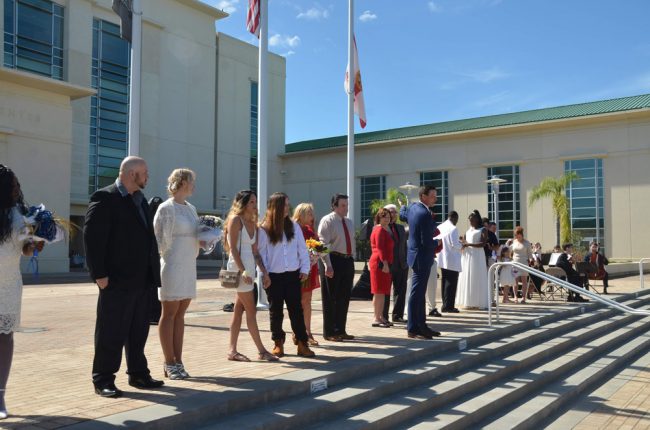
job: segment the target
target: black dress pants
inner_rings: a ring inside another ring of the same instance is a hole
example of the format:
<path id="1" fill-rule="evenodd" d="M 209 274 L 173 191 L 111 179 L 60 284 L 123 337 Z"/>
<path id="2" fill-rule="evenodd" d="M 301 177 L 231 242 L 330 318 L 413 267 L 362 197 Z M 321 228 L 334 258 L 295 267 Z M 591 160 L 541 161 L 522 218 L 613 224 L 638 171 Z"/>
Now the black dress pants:
<path id="1" fill-rule="evenodd" d="M 447 311 L 451 310 L 455 308 L 455 302 L 459 272 L 442 268 L 441 269 L 442 293 L 442 303 L 443 301 L 442 310 Z"/>
<path id="2" fill-rule="evenodd" d="M 149 375 L 149 371 L 144 351 L 149 331 L 150 303 L 150 288 L 122 288 L 109 282 L 108 286 L 99 292 L 95 333 L 95 352 L 92 372 L 93 382 L 96 386 L 114 382 L 115 373 L 119 371 L 122 359 L 122 349 L 126 350 L 127 372 L 130 376 L 138 377 Z"/>
<path id="3" fill-rule="evenodd" d="M 393 301 L 392 318 L 404 318 L 404 312 L 406 300 L 406 296 L 408 276 L 409 269 L 407 268 L 403 269 L 399 268 L 391 270 L 393 290 Z M 384 318 L 388 319 L 388 312 L 385 306 L 386 310 L 384 314 Z M 389 300 L 387 295 L 386 300 L 388 305 Z"/>
<path id="4" fill-rule="evenodd" d="M 333 278 L 327 278 L 324 273 L 324 267 L 321 267 L 321 290 L 323 313 L 323 333 L 324 337 L 328 337 L 346 334 L 346 327 L 350 298 L 353 285 L 354 271 L 354 262 L 353 258 L 348 258 L 332 254 L 330 254 L 330 259 L 334 273 Z"/>
<path id="5" fill-rule="evenodd" d="M 269 273 L 271 281 L 271 285 L 266 291 L 269 303 L 270 319 L 270 325 L 273 341 L 279 340 L 284 342 L 286 335 L 283 329 L 284 307 L 284 303 L 286 303 L 293 332 L 298 340 L 306 342 L 308 338 L 306 330 L 301 302 L 301 291 L 300 274 L 298 270 L 293 272 L 273 273 Z"/>

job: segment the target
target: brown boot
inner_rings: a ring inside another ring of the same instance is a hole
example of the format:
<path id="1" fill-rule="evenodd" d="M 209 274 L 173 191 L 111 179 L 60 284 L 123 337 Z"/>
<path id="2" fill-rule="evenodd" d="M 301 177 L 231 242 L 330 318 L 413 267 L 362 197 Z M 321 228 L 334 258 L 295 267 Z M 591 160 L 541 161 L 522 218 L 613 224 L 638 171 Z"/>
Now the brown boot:
<path id="1" fill-rule="evenodd" d="M 315 354 L 309 347 L 307 343 L 307 342 L 302 341 L 298 341 L 297 351 L 297 355 L 300 356 L 304 357 L 311 358 L 315 356 Z"/>
<path id="2" fill-rule="evenodd" d="M 280 358 L 284 356 L 284 347 L 283 349 L 284 340 L 275 340 L 275 345 L 271 353 L 277 357 Z"/>

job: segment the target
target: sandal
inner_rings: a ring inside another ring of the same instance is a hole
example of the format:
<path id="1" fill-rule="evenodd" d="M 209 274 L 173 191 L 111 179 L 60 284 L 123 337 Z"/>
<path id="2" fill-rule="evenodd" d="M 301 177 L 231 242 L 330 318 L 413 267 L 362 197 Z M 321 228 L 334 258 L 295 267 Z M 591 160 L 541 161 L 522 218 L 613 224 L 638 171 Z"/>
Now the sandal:
<path id="1" fill-rule="evenodd" d="M 245 362 L 249 362 L 251 361 L 249 358 L 242 354 L 238 352 L 237 352 L 233 354 L 230 354 L 227 356 L 228 360 L 233 361 Z"/>
<path id="2" fill-rule="evenodd" d="M 223 311 L 228 312 L 233 312 L 234 310 L 234 303 L 228 303 L 223 306 Z"/>
<path id="3" fill-rule="evenodd" d="M 274 362 L 275 361 L 279 361 L 279 358 L 276 356 L 265 350 L 264 352 L 258 354 L 258 356 L 259 360 L 264 361 Z"/>
<path id="4" fill-rule="evenodd" d="M 314 339 L 313 335 L 309 334 L 308 337 L 308 341 L 307 341 L 309 346 L 319 346 L 319 342 Z"/>

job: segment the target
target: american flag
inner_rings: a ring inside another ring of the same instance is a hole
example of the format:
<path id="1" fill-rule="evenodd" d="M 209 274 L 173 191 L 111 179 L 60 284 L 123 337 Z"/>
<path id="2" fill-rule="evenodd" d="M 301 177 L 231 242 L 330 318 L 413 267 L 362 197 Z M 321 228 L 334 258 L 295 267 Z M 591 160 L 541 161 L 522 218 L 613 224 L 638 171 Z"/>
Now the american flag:
<path id="1" fill-rule="evenodd" d="M 260 10 L 260 0 L 249 0 L 249 4 L 247 16 L 247 30 L 256 35 L 259 39 Z"/>

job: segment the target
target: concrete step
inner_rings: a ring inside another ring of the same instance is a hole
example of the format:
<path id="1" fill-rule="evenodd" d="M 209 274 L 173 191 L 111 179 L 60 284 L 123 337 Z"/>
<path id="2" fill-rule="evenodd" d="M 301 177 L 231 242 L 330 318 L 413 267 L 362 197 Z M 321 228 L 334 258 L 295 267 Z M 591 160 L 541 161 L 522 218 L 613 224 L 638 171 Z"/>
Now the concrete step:
<path id="1" fill-rule="evenodd" d="M 564 319 L 559 315 L 550 315 L 528 323 L 516 325 L 517 331 L 511 334 L 504 328 L 499 330 L 503 337 L 482 343 L 476 339 L 472 342 L 476 348 L 465 350 L 465 345 L 461 345 L 443 355 L 445 351 L 437 350 L 435 356 L 441 358 L 434 360 L 428 358 L 398 369 L 389 368 L 382 372 L 374 372 L 370 369 L 365 369 L 364 373 L 367 377 L 347 381 L 325 392 L 292 399 L 247 411 L 246 415 L 216 420 L 205 428 L 222 428 L 230 426 L 243 426 L 247 428 L 271 429 L 292 428 L 314 424 L 338 414 L 343 414 L 352 409 L 377 402 L 381 405 L 387 397 L 402 392 L 406 392 L 419 386 L 424 382 L 447 378 L 450 373 L 466 371 L 490 361 L 516 352 L 531 345 L 536 345 L 570 332 L 574 332 L 586 326 L 592 326 L 593 337 L 605 329 L 624 324 L 618 312 L 607 309 L 597 309 L 593 312 L 581 314 L 581 308 L 573 308 L 574 315 Z M 630 306 L 637 307 L 650 304 L 650 297 L 642 295 L 640 299 L 634 299 L 627 302 Z M 345 422 L 345 429 L 354 424 Z"/>
<path id="2" fill-rule="evenodd" d="M 493 430 L 503 429 L 506 424 L 508 428 L 519 429 L 542 428 L 548 424 L 549 419 L 578 400 L 582 394 L 599 386 L 608 381 L 622 368 L 641 356 L 645 356 L 650 350 L 650 333 L 648 333 L 648 325 L 641 322 L 634 323 L 638 325 L 633 336 L 624 344 L 593 361 L 551 384 L 546 385 L 543 390 L 532 398 L 514 405 L 511 412 L 492 419 L 484 428 Z M 650 321 L 649 318 L 642 321 Z M 581 351 L 576 351 L 577 355 Z"/>
<path id="3" fill-rule="evenodd" d="M 650 352 L 646 352 L 616 372 L 602 384 L 595 389 L 586 391 L 578 397 L 570 404 L 559 410 L 553 415 L 542 422 L 542 427 L 548 430 L 561 430 L 573 428 L 582 423 L 591 414 L 595 412 L 602 412 L 602 408 L 612 408 L 615 402 L 620 401 L 621 397 L 621 393 L 616 393 L 629 383 L 633 381 L 641 381 L 637 378 L 645 378 L 645 375 L 638 375 L 643 371 L 650 368 Z M 611 415 L 611 420 L 617 419 L 615 409 L 609 412 Z"/>
<path id="4" fill-rule="evenodd" d="M 543 362 L 535 368 L 523 370 L 506 379 L 490 384 L 474 393 L 431 414 L 417 419 L 417 424 L 404 426 L 411 429 L 451 429 L 484 428 L 496 429 L 511 428 L 527 429 L 540 427 L 535 425 L 553 411 L 546 400 L 552 398 L 559 402 L 571 401 L 571 392 L 554 391 L 552 387 L 558 388 L 569 379 L 580 388 L 608 376 L 604 368 L 602 373 L 596 369 L 606 361 L 612 366 L 619 365 L 629 358 L 629 353 L 637 353 L 639 348 L 647 349 L 650 344 L 650 339 L 646 333 L 650 327 L 650 317 L 626 325 L 589 342 L 582 346 L 556 356 L 553 360 Z M 505 410 L 510 412 L 495 420 L 493 416 Z"/>

